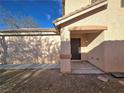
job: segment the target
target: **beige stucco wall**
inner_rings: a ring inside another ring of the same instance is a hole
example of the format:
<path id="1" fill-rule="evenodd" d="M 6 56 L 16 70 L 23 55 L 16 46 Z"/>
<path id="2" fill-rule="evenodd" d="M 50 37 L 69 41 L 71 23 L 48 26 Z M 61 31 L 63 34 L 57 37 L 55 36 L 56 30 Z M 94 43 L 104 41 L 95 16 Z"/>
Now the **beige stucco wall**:
<path id="1" fill-rule="evenodd" d="M 90 2 L 90 0 L 65 0 L 65 15 L 70 13 L 71 12 L 76 11 L 74 10 L 80 9 L 80 8 L 85 6 L 89 4 Z"/>
<path id="2" fill-rule="evenodd" d="M 102 69 L 107 72 L 124 72 L 124 56 L 123 58 L 124 52 L 124 30 L 123 32 L 124 26 L 123 27 L 124 21 L 124 8 L 121 8 L 121 0 L 108 0 L 107 10 L 106 8 L 105 10 L 103 6 L 103 10 L 91 15 L 87 15 L 87 17 L 83 19 L 83 18 L 81 19 L 79 18 L 78 20 L 80 19 L 80 21 L 76 21 L 77 19 L 73 19 L 75 20 L 75 22 L 71 24 L 65 27 L 67 28 L 75 26 L 88 25 L 100 25 L 107 26 L 108 28 L 108 30 L 106 30 L 96 37 L 89 45 L 85 47 L 81 47 L 82 54 L 85 53 L 87 53 L 87 59 L 92 63 L 98 67 Z"/>
<path id="3" fill-rule="evenodd" d="M 45 63 L 59 63 L 59 58 L 60 42 L 60 36 L 5 36 L 5 43 L 0 44 L 0 63 L 4 63 L 3 61 L 4 59 L 5 61 L 5 57 L 8 64 L 25 64 L 38 63 L 36 64 Z M 7 46 L 8 47 L 7 49 L 7 53 L 5 53 L 6 58 L 3 54 L 4 52 L 4 51 L 2 47 L 3 44 L 3 47 Z"/>

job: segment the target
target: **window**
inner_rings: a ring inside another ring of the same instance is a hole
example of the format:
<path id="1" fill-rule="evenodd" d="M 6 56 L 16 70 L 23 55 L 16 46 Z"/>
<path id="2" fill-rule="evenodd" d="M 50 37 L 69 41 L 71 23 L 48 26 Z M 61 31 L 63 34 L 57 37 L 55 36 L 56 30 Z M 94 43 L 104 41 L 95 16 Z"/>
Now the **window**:
<path id="1" fill-rule="evenodd" d="M 121 0 L 121 7 L 124 7 L 124 0 Z"/>

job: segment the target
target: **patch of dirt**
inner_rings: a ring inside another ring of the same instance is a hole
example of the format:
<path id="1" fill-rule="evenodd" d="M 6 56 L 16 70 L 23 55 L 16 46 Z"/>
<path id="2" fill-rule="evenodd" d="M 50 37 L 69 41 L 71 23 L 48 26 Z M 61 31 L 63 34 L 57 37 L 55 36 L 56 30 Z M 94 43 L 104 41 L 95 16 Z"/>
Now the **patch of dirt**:
<path id="1" fill-rule="evenodd" d="M 44 70 L 46 71 L 38 70 L 8 70 L 4 71 L 0 71 L 0 93 L 124 93 L 124 86 L 118 82 L 119 80 L 108 75 L 109 79 L 109 81 L 108 82 L 104 82 L 100 81 L 97 77 L 100 75 L 68 75 L 62 74 L 58 71 L 60 70 Z"/>

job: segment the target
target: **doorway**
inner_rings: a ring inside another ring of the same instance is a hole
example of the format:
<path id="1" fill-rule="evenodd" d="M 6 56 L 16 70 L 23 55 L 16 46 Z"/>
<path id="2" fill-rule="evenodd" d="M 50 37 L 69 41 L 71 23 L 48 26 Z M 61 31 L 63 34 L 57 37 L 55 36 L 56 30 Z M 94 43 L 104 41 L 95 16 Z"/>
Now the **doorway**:
<path id="1" fill-rule="evenodd" d="M 81 53 L 80 52 L 81 42 L 80 38 L 72 38 L 71 41 L 71 52 L 72 56 L 71 59 L 74 60 L 81 60 Z"/>

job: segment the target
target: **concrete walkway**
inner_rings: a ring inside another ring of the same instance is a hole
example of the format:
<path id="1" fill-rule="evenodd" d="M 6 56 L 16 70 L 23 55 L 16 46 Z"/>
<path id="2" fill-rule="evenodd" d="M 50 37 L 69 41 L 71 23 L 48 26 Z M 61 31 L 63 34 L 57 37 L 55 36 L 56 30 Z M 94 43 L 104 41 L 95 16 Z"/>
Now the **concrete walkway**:
<path id="1" fill-rule="evenodd" d="M 58 69 L 59 68 L 59 64 L 0 64 L 0 69 Z"/>
<path id="2" fill-rule="evenodd" d="M 59 69 L 60 67 L 60 65 L 58 64 L 3 64 L 5 65 L 1 64 L 0 65 L 0 69 L 7 69 L 5 70 L 10 69 L 18 69 L 16 70 L 23 69 L 39 69 L 43 70 L 50 69 Z M 104 72 L 94 66 L 87 62 L 71 62 L 72 69 L 72 73 L 75 74 L 104 74 Z"/>
<path id="3" fill-rule="evenodd" d="M 81 62 L 73 62 L 71 63 L 72 67 L 72 73 L 75 74 L 104 74 L 104 72 L 99 69 L 88 62 L 83 62 L 79 61 Z"/>

